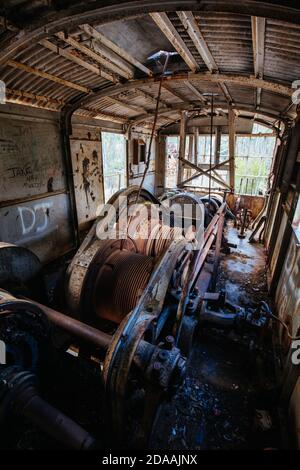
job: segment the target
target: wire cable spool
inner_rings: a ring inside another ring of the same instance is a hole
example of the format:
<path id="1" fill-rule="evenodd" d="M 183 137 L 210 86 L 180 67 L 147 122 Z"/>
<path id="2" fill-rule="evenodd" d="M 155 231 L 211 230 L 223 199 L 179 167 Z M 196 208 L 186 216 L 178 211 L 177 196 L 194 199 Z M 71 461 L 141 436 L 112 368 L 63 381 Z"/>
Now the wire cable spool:
<path id="1" fill-rule="evenodd" d="M 116 250 L 108 256 L 104 263 L 100 268 L 97 277 L 94 289 L 93 301 L 96 315 L 100 318 L 109 320 L 119 324 L 125 316 L 134 308 L 148 281 L 154 265 L 154 261 L 152 257 L 138 253 L 130 252 L 123 250 Z"/>

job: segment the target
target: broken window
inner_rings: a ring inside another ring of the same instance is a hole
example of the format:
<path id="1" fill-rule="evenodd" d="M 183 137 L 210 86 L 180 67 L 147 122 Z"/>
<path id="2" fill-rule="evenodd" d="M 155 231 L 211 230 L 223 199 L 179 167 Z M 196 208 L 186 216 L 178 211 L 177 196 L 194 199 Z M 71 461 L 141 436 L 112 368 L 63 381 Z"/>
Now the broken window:
<path id="1" fill-rule="evenodd" d="M 178 165 L 179 143 L 179 136 L 168 136 L 166 140 L 166 158 L 165 169 L 166 167 L 165 176 L 165 188 L 170 189 L 176 188 L 177 184 Z"/>
<path id="2" fill-rule="evenodd" d="M 268 185 L 268 179 L 271 167 L 276 138 L 275 136 L 255 133 L 247 136 L 236 136 L 235 157 L 235 190 L 237 194 L 254 195 L 265 195 Z"/>
<path id="3" fill-rule="evenodd" d="M 104 184 L 105 201 L 108 201 L 110 197 L 120 189 L 126 187 L 126 146 L 125 135 L 107 132 L 102 132 L 102 144 L 103 162 Z"/>

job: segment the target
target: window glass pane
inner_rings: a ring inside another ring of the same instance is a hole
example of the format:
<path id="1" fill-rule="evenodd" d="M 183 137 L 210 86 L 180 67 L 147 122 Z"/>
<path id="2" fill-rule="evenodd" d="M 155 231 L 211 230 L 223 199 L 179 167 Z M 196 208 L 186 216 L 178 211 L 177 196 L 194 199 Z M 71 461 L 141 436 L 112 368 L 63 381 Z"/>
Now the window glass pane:
<path id="1" fill-rule="evenodd" d="M 266 193 L 268 182 L 268 177 L 270 172 L 275 144 L 276 140 L 276 136 L 265 136 L 237 136 L 236 140 L 235 161 L 236 170 L 235 171 L 235 191 L 240 194 L 257 195 L 262 195 Z"/>
<path id="2" fill-rule="evenodd" d="M 177 166 L 178 162 L 179 144 L 179 136 L 168 136 L 166 140 L 166 165 L 165 180 L 165 184 L 166 188 L 171 189 L 176 188 L 177 184 L 177 176 L 178 170 Z"/>
<path id="3" fill-rule="evenodd" d="M 268 133 L 272 133 L 273 131 L 273 130 L 267 127 L 262 125 L 255 122 L 254 121 L 252 132 L 254 134 L 259 134 L 259 133 L 263 134 Z"/>
<path id="4" fill-rule="evenodd" d="M 221 136 L 220 151 L 220 162 L 228 160 L 229 156 L 229 139 L 228 135 L 223 135 Z"/>
<path id="5" fill-rule="evenodd" d="M 126 156 L 125 135 L 106 132 L 102 132 L 102 144 L 103 160 L 104 184 L 105 202 L 116 192 L 120 189 L 126 186 Z"/>

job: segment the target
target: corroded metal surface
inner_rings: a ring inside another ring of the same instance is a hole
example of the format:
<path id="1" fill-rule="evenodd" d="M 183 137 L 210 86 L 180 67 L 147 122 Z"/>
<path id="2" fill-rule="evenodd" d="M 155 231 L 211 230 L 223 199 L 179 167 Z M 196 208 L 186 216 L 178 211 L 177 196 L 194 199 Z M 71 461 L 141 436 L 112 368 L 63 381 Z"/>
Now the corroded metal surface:
<path id="1" fill-rule="evenodd" d="M 1 122 L 0 163 L 0 191 L 1 195 L 0 208 L 0 237 L 1 241 L 13 243 L 30 249 L 44 262 L 57 258 L 73 247 L 71 228 L 69 224 L 70 210 L 60 139 L 59 128 L 55 119 L 45 119 L 43 115 L 39 118 L 19 116 L 11 119 L 3 118 L 0 113 Z"/>
<path id="2" fill-rule="evenodd" d="M 73 245 L 71 230 L 69 223 L 69 197 L 65 194 L 57 194 L 38 200 L 23 202 L 15 205 L 4 207 L 0 209 L 0 218 L 3 222 L 0 226 L 0 239 L 5 242 L 8 242 L 28 248 L 36 254 L 42 262 L 48 261 L 57 258 L 71 249 Z"/>
<path id="3" fill-rule="evenodd" d="M 96 218 L 97 209 L 104 201 L 104 196 L 102 158 L 101 140 L 82 140 L 73 138 L 70 142 L 72 158 L 74 184 L 79 227 Z"/>
<path id="4" fill-rule="evenodd" d="M 24 283 L 35 277 L 41 271 L 41 264 L 38 258 L 30 251 L 25 248 L 2 242 L 0 242 L 0 282 L 3 286 L 3 283 L 17 282 Z"/>
<path id="5" fill-rule="evenodd" d="M 276 309 L 280 318 L 288 325 L 290 334 L 293 336 L 299 335 L 300 325 L 300 250 L 298 242 L 294 234 L 291 239 L 282 270 L 275 296 Z M 291 341 L 287 335 L 286 330 L 279 325 L 280 339 L 287 353 L 291 343 Z"/>
<path id="6" fill-rule="evenodd" d="M 98 217 L 79 249 L 72 261 L 68 269 L 66 281 L 66 298 L 72 313 L 78 316 L 80 311 L 84 286 L 91 271 L 90 269 L 100 250 L 108 247 L 107 246 L 106 241 L 99 240 L 96 235 L 96 230 L 99 222 L 105 218 L 103 217 Z M 132 186 L 115 194 L 108 202 L 108 204 L 114 204 L 116 208 L 118 218 L 122 211 L 126 209 L 126 204 L 120 207 L 117 206 L 119 196 L 124 196 L 123 202 L 127 202 L 128 205 L 135 203 L 138 192 L 138 186 Z M 145 201 L 152 202 L 159 202 L 149 193 L 143 189 L 141 193 L 139 202 Z M 120 247 L 120 241 L 117 241 Z M 112 242 L 110 239 L 108 242 Z"/>

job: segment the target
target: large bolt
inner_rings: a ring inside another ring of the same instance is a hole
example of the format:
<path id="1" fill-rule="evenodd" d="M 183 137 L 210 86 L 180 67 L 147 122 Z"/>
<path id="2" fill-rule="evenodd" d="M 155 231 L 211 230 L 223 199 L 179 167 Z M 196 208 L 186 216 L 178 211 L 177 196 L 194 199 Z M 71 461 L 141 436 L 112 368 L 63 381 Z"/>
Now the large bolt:
<path id="1" fill-rule="evenodd" d="M 158 356 L 159 360 L 163 361 L 162 362 L 166 361 L 169 355 L 167 351 L 165 350 L 161 350 L 160 352 L 159 350 Z"/>
<path id="2" fill-rule="evenodd" d="M 168 350 L 172 350 L 175 345 L 175 340 L 173 336 L 169 335 L 167 337 L 166 335 L 165 342 L 165 348 Z"/>

